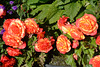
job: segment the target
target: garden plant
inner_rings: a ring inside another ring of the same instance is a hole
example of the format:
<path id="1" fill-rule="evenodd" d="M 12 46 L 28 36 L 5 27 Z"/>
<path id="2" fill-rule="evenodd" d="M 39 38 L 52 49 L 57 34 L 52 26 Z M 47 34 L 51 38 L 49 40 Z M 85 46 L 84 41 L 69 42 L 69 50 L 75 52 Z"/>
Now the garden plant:
<path id="1" fill-rule="evenodd" d="M 47 65 L 56 66 L 75 67 L 100 67 L 100 0 L 13 0 L 11 1 L 7 0 L 4 0 L 0 1 L 0 67 L 46 67 Z"/>

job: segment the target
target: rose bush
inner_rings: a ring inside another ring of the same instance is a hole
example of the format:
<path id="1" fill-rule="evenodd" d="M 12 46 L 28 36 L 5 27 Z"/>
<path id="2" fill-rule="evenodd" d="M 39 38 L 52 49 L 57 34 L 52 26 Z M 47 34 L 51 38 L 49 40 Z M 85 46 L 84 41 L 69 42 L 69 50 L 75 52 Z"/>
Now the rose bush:
<path id="1" fill-rule="evenodd" d="M 49 64 L 57 66 L 62 66 L 81 67 L 99 67 L 100 61 L 99 63 L 100 47 L 100 42 L 99 44 L 100 38 L 100 26 L 99 28 L 100 22 L 100 1 L 98 0 L 73 0 L 75 1 L 69 0 L 15 0 L 9 1 L 2 0 L 0 6 L 0 54 L 0 67 L 45 67 Z"/>

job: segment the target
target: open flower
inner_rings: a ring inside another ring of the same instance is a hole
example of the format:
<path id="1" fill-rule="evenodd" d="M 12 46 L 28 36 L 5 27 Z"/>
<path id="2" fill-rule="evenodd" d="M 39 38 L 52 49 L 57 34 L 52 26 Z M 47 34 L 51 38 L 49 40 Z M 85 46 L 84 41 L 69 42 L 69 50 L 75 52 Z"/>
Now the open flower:
<path id="1" fill-rule="evenodd" d="M 35 21 L 34 22 L 34 18 L 28 18 L 25 20 L 26 32 L 26 33 L 31 34 L 37 33 L 39 31 L 39 27 Z"/>
<path id="2" fill-rule="evenodd" d="M 9 55 L 12 56 L 18 56 L 23 53 L 18 49 L 16 49 L 9 47 L 6 49 Z"/>
<path id="3" fill-rule="evenodd" d="M 73 38 L 76 40 L 81 40 L 85 39 L 85 37 L 81 31 L 74 25 L 69 24 L 65 24 L 67 25 L 62 26 L 62 30 L 63 32 L 68 34 Z"/>
<path id="4" fill-rule="evenodd" d="M 3 27 L 6 31 L 9 31 L 7 32 L 13 36 L 19 37 L 22 38 L 25 36 L 25 26 L 23 22 L 21 20 L 17 19 L 9 19 L 5 20 Z"/>
<path id="5" fill-rule="evenodd" d="M 2 54 L 0 61 L 0 62 L 4 63 L 8 61 L 9 60 L 10 60 L 7 56 L 3 55 Z"/>
<path id="6" fill-rule="evenodd" d="M 100 55 L 95 56 L 94 58 L 90 59 L 89 64 L 92 64 L 93 67 L 100 67 Z"/>
<path id="7" fill-rule="evenodd" d="M 38 52 L 43 52 L 47 53 L 52 49 L 53 49 L 52 45 L 52 41 L 48 40 L 48 38 L 43 38 L 45 39 L 39 39 L 35 45 L 35 50 Z"/>
<path id="8" fill-rule="evenodd" d="M 2 61 L 2 66 L 0 67 L 13 67 L 15 65 L 16 61 L 14 58 L 9 59 L 7 56 L 3 55 L 2 54 L 0 61 L 1 63 Z"/>
<path id="9" fill-rule="evenodd" d="M 84 16 L 76 20 L 76 25 L 84 34 L 93 36 L 94 35 L 98 34 L 97 33 L 98 26 L 96 18 L 92 15 L 90 14 L 84 14 Z"/>
<path id="10" fill-rule="evenodd" d="M 15 65 L 16 61 L 14 58 L 11 58 L 11 59 L 2 65 L 2 67 L 13 67 Z"/>
<path id="11" fill-rule="evenodd" d="M 100 35 L 98 36 L 97 36 L 96 40 L 96 44 L 99 45 L 100 45 Z"/>
<path id="12" fill-rule="evenodd" d="M 69 17 L 62 16 L 62 18 L 60 17 L 61 18 L 57 21 L 57 25 L 60 30 L 62 30 L 62 26 L 64 26 L 67 21 L 67 20 Z"/>
<path id="13" fill-rule="evenodd" d="M 70 39 L 69 41 L 66 36 L 62 35 L 61 35 L 59 36 L 58 37 L 56 43 L 57 50 L 61 53 L 64 54 L 67 52 L 69 52 L 71 49 L 70 45 L 71 45 Z"/>
<path id="14" fill-rule="evenodd" d="M 13 6 L 12 8 L 14 11 L 17 10 L 17 6 Z"/>
<path id="15" fill-rule="evenodd" d="M 22 45 L 23 45 L 23 41 L 22 43 L 21 38 L 17 37 L 15 37 L 11 35 L 6 31 L 5 31 L 2 38 L 3 38 L 3 42 L 4 41 L 6 45 L 12 46 L 13 48 L 17 48 Z"/>
<path id="16" fill-rule="evenodd" d="M 21 20 L 17 19 L 13 19 L 10 24 L 8 28 L 8 33 L 12 35 L 12 36 L 16 36 L 17 38 L 17 36 L 21 38 L 23 38 L 25 35 L 25 26 L 23 22 Z"/>
<path id="17" fill-rule="evenodd" d="M 10 1 L 9 4 L 13 5 L 14 3 L 14 1 Z"/>

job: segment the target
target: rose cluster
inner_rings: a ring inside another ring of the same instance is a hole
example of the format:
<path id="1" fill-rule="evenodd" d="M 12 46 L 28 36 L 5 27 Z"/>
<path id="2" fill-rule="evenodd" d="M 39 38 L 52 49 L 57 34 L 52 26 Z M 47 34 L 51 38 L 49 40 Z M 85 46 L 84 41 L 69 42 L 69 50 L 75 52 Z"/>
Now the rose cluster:
<path id="1" fill-rule="evenodd" d="M 52 45 L 53 45 L 55 40 L 54 41 L 53 37 L 47 38 L 44 37 L 45 31 L 44 32 L 42 27 L 41 29 L 38 24 L 34 21 L 34 18 L 28 18 L 24 21 L 19 20 L 21 19 L 9 19 L 5 20 L 4 24 L 3 25 L 4 30 L 5 28 L 5 32 L 3 34 L 2 38 L 5 43 L 5 45 L 11 46 L 6 49 L 9 55 L 12 56 L 19 56 L 17 55 L 22 54 L 20 50 L 18 49 L 24 49 L 26 46 L 26 42 L 21 40 L 25 37 L 25 35 L 37 34 L 37 43 L 35 45 L 35 50 L 38 52 L 43 52 L 47 53 L 48 52 L 53 48 Z"/>
<path id="2" fill-rule="evenodd" d="M 79 45 L 78 39 L 79 40 L 84 40 L 85 39 L 85 35 L 88 35 L 93 36 L 97 34 L 98 25 L 97 22 L 96 18 L 91 14 L 84 14 L 84 16 L 78 19 L 77 19 L 75 23 L 71 24 L 67 21 L 68 17 L 62 16 L 63 17 L 59 19 L 57 23 L 59 29 L 63 31 L 64 34 L 66 34 L 66 33 L 72 37 L 73 39 L 72 43 L 73 41 L 72 45 L 70 41 L 66 36 L 62 35 L 60 35 L 57 39 L 56 45 L 59 52 L 63 54 L 65 54 L 65 53 L 70 51 L 71 49 L 71 45 L 72 47 L 72 48 L 76 49 Z M 95 67 L 99 67 L 100 66 L 99 61 L 100 63 L 100 60 L 96 60 L 100 58 L 100 56 L 95 56 L 97 57 L 92 58 L 89 63 L 90 64 L 94 65 L 92 66 Z M 98 37 L 97 35 L 96 44 L 99 45 L 100 45 L 100 34 Z M 74 52 L 73 57 L 76 61 L 77 59 L 78 58 L 76 54 Z"/>

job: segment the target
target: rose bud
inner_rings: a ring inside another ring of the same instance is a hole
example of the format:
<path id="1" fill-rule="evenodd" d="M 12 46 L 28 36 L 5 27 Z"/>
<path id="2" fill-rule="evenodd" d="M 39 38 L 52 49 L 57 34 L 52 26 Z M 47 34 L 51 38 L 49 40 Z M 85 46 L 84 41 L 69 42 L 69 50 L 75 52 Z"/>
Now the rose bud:
<path id="1" fill-rule="evenodd" d="M 76 49 L 79 45 L 79 44 L 78 40 L 73 40 L 72 48 Z"/>

